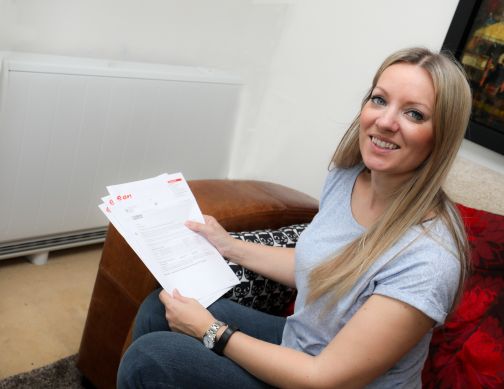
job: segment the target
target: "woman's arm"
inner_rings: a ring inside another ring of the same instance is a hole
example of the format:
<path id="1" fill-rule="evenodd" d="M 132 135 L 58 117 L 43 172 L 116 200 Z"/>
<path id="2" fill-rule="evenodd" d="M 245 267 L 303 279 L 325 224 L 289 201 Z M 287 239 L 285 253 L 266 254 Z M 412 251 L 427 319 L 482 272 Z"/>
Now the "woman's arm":
<path id="1" fill-rule="evenodd" d="M 419 342 L 424 335 L 432 328 L 434 321 L 420 311 L 398 300 L 374 294 L 359 310 L 323 351 L 316 357 L 297 351 L 258 340 L 240 332 L 235 333 L 230 339 L 224 351 L 225 355 L 260 379 L 274 386 L 292 388 L 358 388 L 364 386 L 383 374 Z M 173 330 L 185 333 L 200 339 L 214 319 L 211 314 L 194 300 L 180 296 L 177 292 L 172 296 L 162 291 L 161 300 L 165 303 L 167 320 Z"/>
<path id="2" fill-rule="evenodd" d="M 259 378 L 278 387 L 299 388 L 361 388 L 386 372 L 404 355 L 415 346 L 434 325 L 434 321 L 418 310 L 407 304 L 384 296 L 374 295 L 366 302 L 323 351 L 316 357 L 256 340 L 242 333 L 238 333 L 232 336 L 225 350 L 225 355 Z"/>
<path id="3" fill-rule="evenodd" d="M 186 226 L 195 232 L 199 233 L 212 243 L 223 256 L 240 265 L 265 277 L 291 287 L 295 287 L 295 280 L 294 275 L 295 271 L 294 248 L 284 248 L 267 246 L 239 240 L 232 237 L 225 230 L 213 217 L 205 215 L 205 224 L 192 221 L 187 222 Z"/>

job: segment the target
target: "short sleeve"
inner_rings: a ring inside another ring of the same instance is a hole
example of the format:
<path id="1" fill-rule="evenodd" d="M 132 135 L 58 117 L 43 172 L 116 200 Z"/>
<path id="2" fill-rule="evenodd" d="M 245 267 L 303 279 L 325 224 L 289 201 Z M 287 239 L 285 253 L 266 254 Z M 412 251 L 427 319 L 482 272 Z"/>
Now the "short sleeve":
<path id="1" fill-rule="evenodd" d="M 413 306 L 434 320 L 437 326 L 443 324 L 452 306 L 458 288 L 460 271 L 460 262 L 454 255 L 432 239 L 424 238 L 420 244 L 413 245 L 394 259 L 379 272 L 374 279 L 375 287 L 373 293 L 393 298 Z"/>

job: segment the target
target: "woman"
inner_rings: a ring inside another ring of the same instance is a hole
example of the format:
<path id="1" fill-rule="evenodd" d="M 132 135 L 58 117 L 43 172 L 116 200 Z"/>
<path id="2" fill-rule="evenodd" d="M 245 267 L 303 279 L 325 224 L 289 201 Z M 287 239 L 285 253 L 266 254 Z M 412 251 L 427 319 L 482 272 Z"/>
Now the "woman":
<path id="1" fill-rule="evenodd" d="M 401 50 L 387 58 L 375 75 L 371 89 L 364 99 L 360 113 L 349 128 L 337 149 L 322 193 L 319 212 L 300 238 L 295 250 L 262 246 L 235 240 L 210 216 L 204 224 L 188 222 L 188 227 L 206 237 L 227 258 L 269 278 L 298 289 L 294 314 L 286 319 L 267 315 L 222 299 L 205 309 L 194 300 L 180 295 L 178 291 L 154 293 L 143 304 L 136 319 L 135 340 L 122 360 L 118 376 L 119 387 L 240 387 L 249 388 L 278 387 L 351 388 L 356 387 L 383 388 L 420 388 L 422 367 L 426 357 L 433 327 L 442 324 L 458 297 L 465 277 L 468 259 L 464 229 L 456 210 L 441 188 L 462 140 L 469 119 L 471 103 L 470 90 L 461 68 L 447 56 L 419 48 Z M 225 323 L 233 323 L 241 329 L 236 330 Z"/>

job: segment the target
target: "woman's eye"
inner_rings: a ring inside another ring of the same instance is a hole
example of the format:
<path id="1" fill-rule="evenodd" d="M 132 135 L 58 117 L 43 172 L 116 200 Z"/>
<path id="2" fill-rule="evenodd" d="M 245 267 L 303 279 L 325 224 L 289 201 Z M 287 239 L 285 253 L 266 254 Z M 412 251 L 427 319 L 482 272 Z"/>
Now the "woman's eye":
<path id="1" fill-rule="evenodd" d="M 408 115 L 414 119 L 414 120 L 418 121 L 422 121 L 424 119 L 424 115 L 420 112 L 415 110 L 410 110 L 412 111 L 408 111 L 407 114 Z"/>
<path id="2" fill-rule="evenodd" d="M 384 99 L 380 96 L 373 96 L 369 99 L 375 104 L 380 105 L 385 105 L 386 103 Z"/>

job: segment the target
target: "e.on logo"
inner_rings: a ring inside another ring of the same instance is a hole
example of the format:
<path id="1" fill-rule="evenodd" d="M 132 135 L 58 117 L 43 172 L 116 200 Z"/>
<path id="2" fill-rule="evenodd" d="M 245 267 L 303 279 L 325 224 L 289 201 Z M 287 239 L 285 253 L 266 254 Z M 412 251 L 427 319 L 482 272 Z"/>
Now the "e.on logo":
<path id="1" fill-rule="evenodd" d="M 127 194 L 125 195 L 120 195 L 116 196 L 116 200 L 119 201 L 130 199 L 132 198 L 132 195 L 131 194 Z"/>
<path id="2" fill-rule="evenodd" d="M 132 194 L 127 194 L 125 195 L 117 195 L 115 198 L 115 200 L 118 202 L 132 198 Z M 113 198 L 110 198 L 108 201 L 108 205 L 110 205 L 106 207 L 106 211 L 110 213 L 111 211 L 111 207 L 114 207 L 116 203 Z"/>

